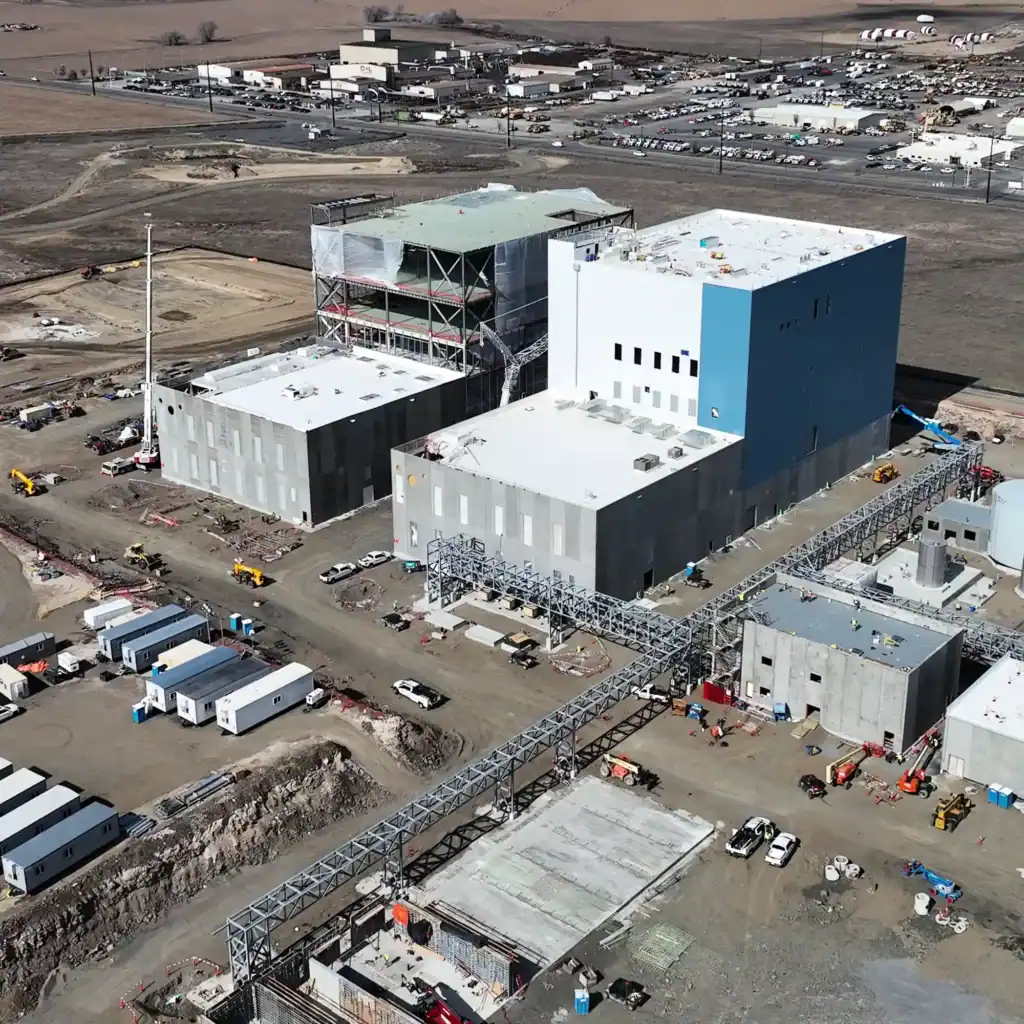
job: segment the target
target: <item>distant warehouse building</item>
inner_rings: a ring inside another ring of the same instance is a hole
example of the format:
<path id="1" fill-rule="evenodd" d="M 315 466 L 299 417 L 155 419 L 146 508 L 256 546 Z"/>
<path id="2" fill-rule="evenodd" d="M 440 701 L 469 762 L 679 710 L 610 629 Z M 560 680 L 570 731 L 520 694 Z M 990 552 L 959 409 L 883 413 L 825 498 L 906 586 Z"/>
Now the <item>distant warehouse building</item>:
<path id="1" fill-rule="evenodd" d="M 235 364 L 197 377 L 179 389 L 157 385 L 154 391 L 165 477 L 301 524 L 318 524 L 391 494 L 390 449 L 496 406 L 503 379 L 503 357 L 486 332 L 494 329 L 513 353 L 538 340 L 547 330 L 547 241 L 608 225 L 632 225 L 632 210 L 607 204 L 586 189 L 521 193 L 507 186 L 494 185 L 471 192 L 394 209 L 389 200 L 371 196 L 316 205 L 311 232 L 319 344 Z M 523 374 L 522 391 L 529 394 L 544 382 Z M 360 209 L 380 214 L 358 219 Z"/>
<path id="2" fill-rule="evenodd" d="M 1003 139 L 954 133 L 924 132 L 914 142 L 897 150 L 896 157 L 924 163 L 963 167 L 979 167 L 988 166 L 989 161 L 1006 161 L 1020 156 L 1024 149 L 1024 140 Z"/>
<path id="3" fill-rule="evenodd" d="M 782 103 L 775 106 L 757 108 L 751 111 L 752 116 L 757 120 L 773 125 L 801 130 L 860 130 L 876 123 L 882 115 L 879 111 L 868 109 L 796 103 Z"/>
<path id="4" fill-rule="evenodd" d="M 430 538 L 467 533 L 504 558 L 612 595 L 630 598 L 887 450 L 899 326 L 906 240 L 895 235 L 717 210 L 639 231 L 608 228 L 549 243 L 549 390 L 419 439 L 394 451 L 392 461 L 396 553 L 425 560 Z"/>

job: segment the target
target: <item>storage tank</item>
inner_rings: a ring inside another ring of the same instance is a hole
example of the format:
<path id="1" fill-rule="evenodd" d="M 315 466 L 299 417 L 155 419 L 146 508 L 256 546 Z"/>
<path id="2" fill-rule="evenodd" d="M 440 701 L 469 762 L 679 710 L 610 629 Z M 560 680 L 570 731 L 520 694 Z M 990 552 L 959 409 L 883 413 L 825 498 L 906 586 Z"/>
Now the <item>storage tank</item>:
<path id="1" fill-rule="evenodd" d="M 919 540 L 918 547 L 918 559 L 915 580 L 918 585 L 929 588 L 939 588 L 944 584 L 947 564 L 947 555 L 946 544 L 944 540 L 933 538 Z"/>
<path id="2" fill-rule="evenodd" d="M 890 39 L 895 38 L 895 34 L 897 30 L 891 28 L 883 29 L 883 38 Z"/>
<path id="3" fill-rule="evenodd" d="M 871 31 L 871 38 L 873 41 L 877 41 L 883 38 L 884 30 L 880 28 L 876 28 Z"/>
<path id="4" fill-rule="evenodd" d="M 861 41 L 870 41 L 872 38 L 872 30 L 865 30 L 861 32 L 859 37 Z"/>
<path id="5" fill-rule="evenodd" d="M 1016 571 L 1024 561 L 1024 480 L 1007 480 L 997 485 L 993 491 L 991 525 L 988 552 L 989 556 L 998 564 Z"/>
<path id="6" fill-rule="evenodd" d="M 934 22 L 935 20 L 934 16 L 927 14 L 920 14 L 916 19 L 919 24 L 929 24 Z"/>

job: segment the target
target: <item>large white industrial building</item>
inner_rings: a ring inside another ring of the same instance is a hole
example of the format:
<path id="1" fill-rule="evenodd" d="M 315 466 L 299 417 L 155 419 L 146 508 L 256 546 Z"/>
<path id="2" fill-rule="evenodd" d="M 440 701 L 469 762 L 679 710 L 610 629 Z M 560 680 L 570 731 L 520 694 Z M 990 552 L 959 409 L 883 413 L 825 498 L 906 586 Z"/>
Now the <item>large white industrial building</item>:
<path id="1" fill-rule="evenodd" d="M 896 157 L 925 163 L 960 167 L 979 167 L 988 166 L 989 161 L 1005 161 L 1019 156 L 1024 149 L 1024 140 L 990 138 L 986 136 L 972 136 L 956 133 L 924 132 L 914 142 L 897 150 Z"/>
<path id="2" fill-rule="evenodd" d="M 209 371 L 180 387 L 156 386 L 154 396 L 165 477 L 299 524 L 318 524 L 391 493 L 390 448 L 495 407 L 504 381 L 503 358 L 542 341 L 547 319 L 547 240 L 610 224 L 632 224 L 632 211 L 605 203 L 587 189 L 522 193 L 508 186 L 495 186 L 397 209 L 387 197 L 368 195 L 315 206 L 311 230 L 318 344 Z M 523 370 L 519 393 L 529 393 L 543 386 L 543 360 Z M 486 331 L 496 329 L 505 340 L 505 353 L 498 350 Z"/>
<path id="3" fill-rule="evenodd" d="M 643 230 L 603 229 L 549 243 L 549 391 L 421 438 L 392 453 L 396 552 L 423 560 L 432 537 L 469 534 L 508 559 L 615 596 L 632 597 L 886 450 L 895 370 L 905 248 L 904 239 L 887 234 L 718 210 Z"/>
<path id="4" fill-rule="evenodd" d="M 774 106 L 760 107 L 751 111 L 752 117 L 772 125 L 802 129 L 830 130 L 845 129 L 861 129 L 877 122 L 881 115 L 878 111 L 867 109 L 796 103 L 781 103 Z"/>

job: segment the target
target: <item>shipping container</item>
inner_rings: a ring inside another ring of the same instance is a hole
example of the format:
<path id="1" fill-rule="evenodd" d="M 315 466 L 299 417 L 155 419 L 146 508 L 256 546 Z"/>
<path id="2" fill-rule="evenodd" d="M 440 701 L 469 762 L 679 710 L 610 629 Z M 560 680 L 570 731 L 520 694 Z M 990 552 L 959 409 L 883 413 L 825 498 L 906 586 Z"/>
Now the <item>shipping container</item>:
<path id="1" fill-rule="evenodd" d="M 306 666 L 298 663 L 291 663 L 231 694 L 216 700 L 216 719 L 219 727 L 237 736 L 282 712 L 303 702 L 306 696 L 314 687 L 312 670 Z"/>
<path id="2" fill-rule="evenodd" d="M 197 639 L 208 642 L 210 634 L 209 623 L 205 615 L 193 614 L 135 638 L 122 642 L 122 661 L 125 666 L 135 672 L 142 672 L 150 668 L 160 656 L 189 640 Z"/>
<path id="3" fill-rule="evenodd" d="M 6 854 L 79 810 L 81 803 L 81 794 L 67 785 L 59 784 L 45 791 L 14 810 L 0 817 L 0 856 Z"/>
<path id="4" fill-rule="evenodd" d="M 34 770 L 26 768 L 21 768 L 0 781 L 0 815 L 5 815 L 26 803 L 44 791 L 46 787 L 46 777 Z"/>
<path id="5" fill-rule="evenodd" d="M 56 650 L 55 634 L 47 632 L 40 632 L 11 643 L 0 648 L 0 663 L 12 665 L 16 668 L 22 664 L 43 660 L 54 654 Z"/>
<path id="6" fill-rule="evenodd" d="M 182 720 L 194 725 L 199 725 L 216 717 L 216 702 L 221 698 L 237 692 L 250 684 L 270 674 L 272 670 L 270 666 L 256 658 L 246 658 L 227 663 L 207 671 L 189 681 L 177 691 L 177 712 Z"/>
<path id="7" fill-rule="evenodd" d="M 3 856 L 2 863 L 4 878 L 9 884 L 26 893 L 38 891 L 54 879 L 79 865 L 93 854 L 115 842 L 120 836 L 118 813 L 115 809 L 97 801 L 89 804 Z"/>
<path id="8" fill-rule="evenodd" d="M 146 700 L 149 705 L 167 713 L 175 710 L 177 693 L 181 691 L 189 681 L 214 668 L 240 658 L 240 653 L 228 647 L 216 646 L 213 649 L 184 664 L 169 670 L 147 680 L 146 691 Z"/>
<path id="9" fill-rule="evenodd" d="M 83 617 L 86 626 L 91 629 L 97 630 L 107 625 L 112 620 L 124 614 L 133 610 L 132 602 L 126 598 L 119 597 L 95 605 L 85 610 Z"/>
<path id="10" fill-rule="evenodd" d="M 163 672 L 176 668 L 201 655 L 213 649 L 213 644 L 195 639 L 191 639 L 172 648 L 160 656 L 154 663 L 152 667 L 154 672 Z"/>
<path id="11" fill-rule="evenodd" d="M 47 421 L 54 415 L 54 407 L 50 404 L 42 404 L 36 406 L 24 408 L 20 412 L 20 420 L 25 423 Z"/>
<path id="12" fill-rule="evenodd" d="M 14 701 L 28 696 L 29 688 L 26 676 L 11 665 L 5 664 L 0 664 L 0 693 L 9 700 Z"/>
<path id="13" fill-rule="evenodd" d="M 190 613 L 174 603 L 145 613 L 121 625 L 109 625 L 98 634 L 102 652 L 111 660 L 120 660 L 123 644 L 184 618 Z"/>

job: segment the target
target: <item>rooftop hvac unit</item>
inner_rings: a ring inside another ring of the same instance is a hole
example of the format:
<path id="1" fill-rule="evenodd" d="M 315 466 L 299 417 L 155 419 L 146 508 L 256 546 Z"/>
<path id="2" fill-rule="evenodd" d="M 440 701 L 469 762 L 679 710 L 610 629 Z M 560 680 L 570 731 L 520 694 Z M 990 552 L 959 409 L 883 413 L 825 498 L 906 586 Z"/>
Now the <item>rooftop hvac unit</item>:
<path id="1" fill-rule="evenodd" d="M 647 417 L 637 417 L 629 422 L 627 425 L 633 432 L 639 434 L 644 432 L 647 427 L 651 424 L 652 420 Z"/>
<path id="2" fill-rule="evenodd" d="M 600 413 L 601 417 L 607 422 L 614 424 L 621 424 L 626 420 L 629 414 L 627 410 L 621 406 L 611 405 Z"/>
<path id="3" fill-rule="evenodd" d="M 685 452 L 684 448 L 677 446 L 673 446 L 668 449 L 667 455 L 669 459 L 676 460 L 683 458 L 685 456 Z"/>
<path id="4" fill-rule="evenodd" d="M 715 436 L 699 429 L 691 429 L 678 436 L 680 441 L 691 447 L 699 449 L 706 447 L 715 443 Z"/>
<path id="5" fill-rule="evenodd" d="M 572 407 L 576 404 L 570 399 L 557 399 L 554 403 L 556 410 L 564 410 Z"/>
<path id="6" fill-rule="evenodd" d="M 648 472 L 660 465 L 660 458 L 656 455 L 652 453 L 648 453 L 636 458 L 633 463 L 633 469 L 643 472 Z"/>
<path id="7" fill-rule="evenodd" d="M 581 404 L 581 408 L 589 415 L 595 415 L 604 409 L 607 403 L 602 399 L 596 398 Z"/>
<path id="8" fill-rule="evenodd" d="M 655 424 L 648 425 L 647 432 L 652 436 L 660 440 L 665 440 L 674 433 L 675 427 L 671 424 Z"/>

